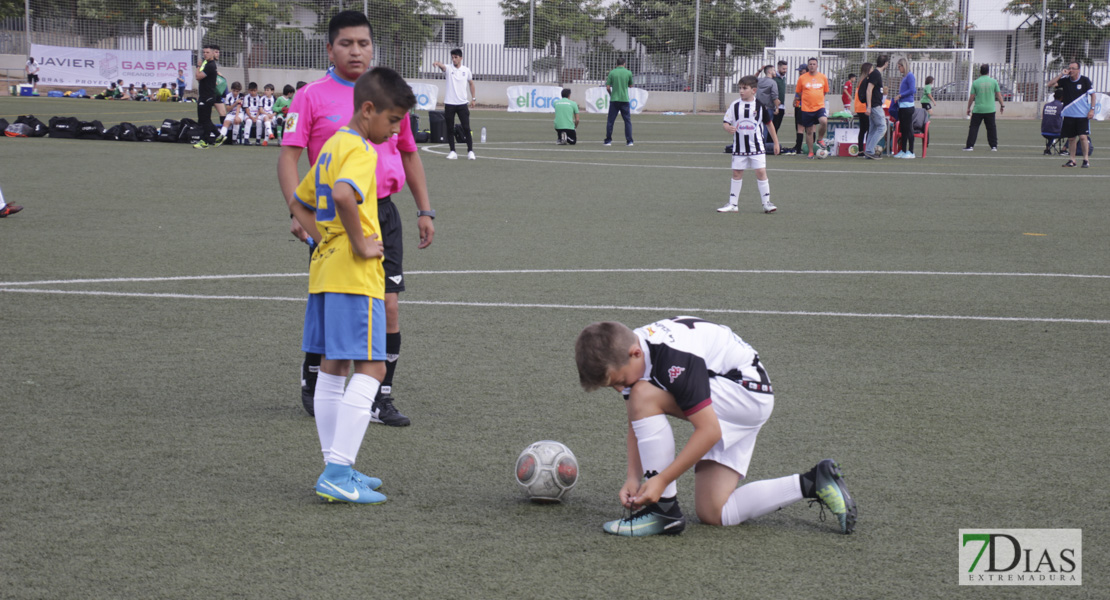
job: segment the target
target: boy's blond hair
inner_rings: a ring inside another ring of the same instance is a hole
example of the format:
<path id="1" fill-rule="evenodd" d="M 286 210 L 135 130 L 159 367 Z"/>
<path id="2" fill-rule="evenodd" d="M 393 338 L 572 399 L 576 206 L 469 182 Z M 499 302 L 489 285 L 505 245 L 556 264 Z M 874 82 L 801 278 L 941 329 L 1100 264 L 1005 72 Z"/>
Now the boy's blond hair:
<path id="1" fill-rule="evenodd" d="M 577 338 L 575 345 L 575 357 L 581 385 L 587 392 L 609 385 L 609 371 L 624 366 L 629 360 L 629 348 L 637 341 L 637 337 L 631 329 L 619 322 L 595 322 L 584 329 Z"/>

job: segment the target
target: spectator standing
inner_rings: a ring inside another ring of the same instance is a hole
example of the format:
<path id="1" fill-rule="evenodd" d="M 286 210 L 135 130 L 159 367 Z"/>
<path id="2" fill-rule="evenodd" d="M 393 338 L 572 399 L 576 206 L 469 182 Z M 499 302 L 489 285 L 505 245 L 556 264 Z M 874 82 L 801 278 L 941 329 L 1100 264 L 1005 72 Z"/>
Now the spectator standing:
<path id="1" fill-rule="evenodd" d="M 37 85 L 39 81 L 39 76 L 40 66 L 35 61 L 34 57 L 30 56 L 27 60 L 27 63 L 25 68 L 27 83 L 32 86 L 33 93 L 37 93 Z"/>
<path id="2" fill-rule="evenodd" d="M 866 142 L 865 155 L 868 159 L 878 160 L 882 157 L 875 152 L 878 143 L 886 131 L 886 118 L 883 108 L 883 73 L 889 62 L 889 56 L 879 55 L 876 60 L 874 67 L 868 77 L 865 85 L 861 81 L 861 86 L 866 88 L 867 111 L 869 118 L 869 129 Z"/>
<path id="3" fill-rule="evenodd" d="M 818 60 L 810 57 L 807 62 L 807 72 L 800 75 L 796 86 L 799 91 L 801 100 L 801 123 L 805 128 L 805 132 L 808 149 L 808 158 L 814 158 L 816 146 L 826 147 L 825 137 L 827 132 L 827 112 L 825 108 L 825 95 L 829 93 L 829 84 L 826 76 L 818 71 Z"/>
<path id="4" fill-rule="evenodd" d="M 579 109 L 577 103 L 569 99 L 572 90 L 564 87 L 561 92 L 561 98 L 553 102 L 553 107 L 555 112 L 554 125 L 557 135 L 557 145 L 576 145 L 576 128 L 579 123 Z"/>
<path id="5" fill-rule="evenodd" d="M 633 74 L 625 66 L 627 60 L 623 57 L 619 57 L 616 62 L 617 66 L 608 73 L 606 80 L 606 87 L 610 97 L 609 102 L 606 131 L 606 136 L 603 142 L 604 146 L 610 146 L 612 141 L 612 132 L 617 114 L 620 114 L 624 122 L 626 146 L 633 146 L 632 127 L 630 115 L 630 100 L 628 90 L 632 86 Z"/>
<path id="6" fill-rule="evenodd" d="M 777 86 L 777 90 L 780 103 L 776 112 L 773 118 L 773 125 L 777 134 L 781 132 L 780 128 L 785 114 L 786 90 L 786 75 L 788 71 L 788 63 L 784 60 L 778 60 L 774 80 Z M 781 150 L 783 154 L 788 154 L 792 153 L 791 149 L 785 148 Z"/>
<path id="7" fill-rule="evenodd" d="M 932 96 L 933 90 L 934 77 L 930 75 L 926 77 L 922 92 L 921 103 L 921 107 L 927 111 L 931 116 L 931 110 L 932 106 L 935 102 Z"/>
<path id="8" fill-rule="evenodd" d="M 1089 168 L 1089 121 L 1094 115 L 1094 107 L 1091 102 L 1091 96 L 1094 94 L 1092 80 L 1080 74 L 1080 64 L 1072 60 L 1065 71 L 1048 83 L 1049 87 L 1057 86 L 1062 91 L 1063 115 L 1064 119 L 1061 131 L 1061 137 L 1067 137 L 1070 159 L 1063 167 L 1075 167 L 1076 150 L 1078 144 L 1083 150 L 1082 168 Z"/>
<path id="9" fill-rule="evenodd" d="M 775 69 L 774 65 L 765 65 L 761 70 L 762 77 L 758 79 L 758 83 L 756 91 L 756 100 L 769 110 L 773 121 L 773 117 L 778 111 L 782 103 L 781 98 L 778 94 L 778 86 L 775 80 Z M 765 136 L 763 141 L 767 141 L 771 139 L 770 134 L 771 127 L 767 127 L 764 132 Z"/>
<path id="10" fill-rule="evenodd" d="M 898 108 L 897 112 L 899 126 L 901 151 L 893 158 L 914 159 L 914 143 L 913 118 L 915 107 L 916 85 L 915 75 L 910 71 L 907 59 L 901 58 L 896 65 L 902 76 L 898 94 L 891 102 L 897 104 Z"/>
<path id="11" fill-rule="evenodd" d="M 179 68 L 176 82 L 178 101 L 184 101 L 186 88 L 186 82 L 183 70 Z"/>
<path id="12" fill-rule="evenodd" d="M 853 96 L 854 102 L 853 106 L 854 112 L 859 122 L 859 131 L 857 139 L 857 157 L 866 158 L 865 147 L 869 126 L 870 119 L 867 107 L 867 88 L 866 83 L 873 67 L 872 63 L 868 62 L 863 62 L 861 66 L 859 77 L 859 84 L 856 92 Z"/>
<path id="13" fill-rule="evenodd" d="M 458 159 L 455 150 L 454 119 L 457 114 L 465 132 L 465 138 L 469 160 L 476 160 L 473 150 L 473 139 L 466 91 L 468 85 L 470 94 L 469 107 L 476 106 L 476 92 L 471 70 L 462 64 L 463 53 L 461 49 L 451 49 L 451 65 L 447 66 L 437 61 L 432 64 L 446 73 L 446 89 L 444 102 L 447 133 L 450 151 L 446 158 L 452 160 Z"/>
<path id="14" fill-rule="evenodd" d="M 980 124 L 985 123 L 989 145 L 992 151 L 997 151 L 998 142 L 995 115 L 995 100 L 999 105 L 999 112 L 1004 112 L 1004 104 L 999 85 L 995 79 L 989 76 L 989 65 L 983 64 L 980 68 L 980 76 L 972 84 L 968 102 L 967 114 L 971 116 L 967 140 L 964 151 L 972 151 L 976 141 Z"/>
<path id="15" fill-rule="evenodd" d="M 208 44 L 202 50 L 202 60 L 197 64 L 196 77 L 199 83 L 197 112 L 198 116 L 198 123 L 203 130 L 204 137 L 193 147 L 204 149 L 211 147 L 206 141 L 216 133 L 216 127 L 212 121 L 212 109 L 218 100 L 216 88 L 218 73 L 214 45 Z M 221 135 L 215 139 L 213 146 L 218 146 L 223 143 L 225 136 Z"/>

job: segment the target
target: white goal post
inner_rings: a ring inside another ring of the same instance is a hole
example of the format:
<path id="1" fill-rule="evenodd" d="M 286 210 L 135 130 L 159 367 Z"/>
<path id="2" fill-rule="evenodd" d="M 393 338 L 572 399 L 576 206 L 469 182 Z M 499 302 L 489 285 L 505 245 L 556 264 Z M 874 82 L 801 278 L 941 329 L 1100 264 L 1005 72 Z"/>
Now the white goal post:
<path id="1" fill-rule="evenodd" d="M 884 72 L 884 83 L 889 95 L 891 89 L 896 90 L 902 76 L 894 66 L 899 58 L 906 58 L 910 64 L 910 71 L 914 73 L 918 87 L 923 86 L 926 76 L 934 76 L 934 93 L 944 88 L 941 97 L 947 100 L 967 100 L 971 83 L 977 75 L 973 48 L 792 48 L 766 47 L 763 54 L 764 64 L 776 64 L 780 60 L 785 60 L 789 66 L 787 81 L 797 80 L 797 66 L 805 64 L 809 57 L 816 57 L 820 62 L 819 70 L 830 79 L 830 94 L 840 95 L 839 87 L 851 72 L 858 74 L 862 62 L 872 62 L 880 55 L 890 55 L 890 67 Z"/>

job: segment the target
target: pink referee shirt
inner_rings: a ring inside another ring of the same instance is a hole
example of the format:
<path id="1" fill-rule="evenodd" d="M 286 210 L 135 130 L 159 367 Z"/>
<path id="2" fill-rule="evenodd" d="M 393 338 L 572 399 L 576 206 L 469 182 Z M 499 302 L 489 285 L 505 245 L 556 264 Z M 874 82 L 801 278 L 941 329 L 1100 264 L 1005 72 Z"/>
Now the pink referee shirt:
<path id="1" fill-rule="evenodd" d="M 310 163 L 314 165 L 323 146 L 338 130 L 348 124 L 353 114 L 353 92 L 354 84 L 341 78 L 333 71 L 329 71 L 324 77 L 305 86 L 296 93 L 288 113 L 286 129 L 281 144 L 307 149 Z M 403 118 L 400 124 L 400 133 L 381 144 L 371 144 L 379 154 L 376 171 L 378 199 L 398 193 L 404 186 L 406 180 L 400 152 L 417 152 L 409 118 Z M 291 119 L 294 123 L 293 128 L 288 127 Z"/>

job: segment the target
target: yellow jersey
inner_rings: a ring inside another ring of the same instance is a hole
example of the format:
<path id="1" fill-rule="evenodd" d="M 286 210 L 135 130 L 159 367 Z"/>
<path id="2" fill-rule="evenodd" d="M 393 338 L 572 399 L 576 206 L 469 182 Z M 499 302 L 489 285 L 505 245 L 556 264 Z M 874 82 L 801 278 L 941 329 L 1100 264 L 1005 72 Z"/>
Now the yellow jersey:
<path id="1" fill-rule="evenodd" d="M 309 277 L 309 294 L 326 292 L 364 295 L 384 300 L 384 271 L 382 258 L 364 259 L 355 254 L 336 210 L 332 195 L 333 187 L 342 182 L 353 187 L 358 197 L 358 212 L 364 237 L 375 233 L 381 236 L 378 218 L 376 170 L 378 156 L 370 142 L 348 127 L 343 127 L 330 138 L 322 148 L 315 164 L 299 185 L 295 193 L 296 199 L 315 213 L 316 223 L 322 238 L 312 255 Z"/>

